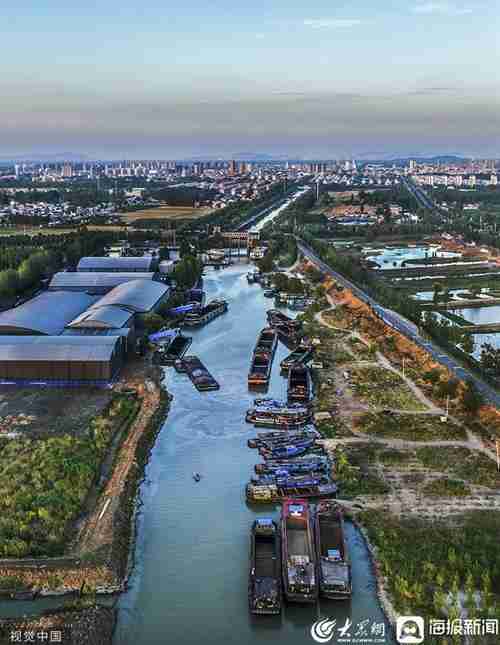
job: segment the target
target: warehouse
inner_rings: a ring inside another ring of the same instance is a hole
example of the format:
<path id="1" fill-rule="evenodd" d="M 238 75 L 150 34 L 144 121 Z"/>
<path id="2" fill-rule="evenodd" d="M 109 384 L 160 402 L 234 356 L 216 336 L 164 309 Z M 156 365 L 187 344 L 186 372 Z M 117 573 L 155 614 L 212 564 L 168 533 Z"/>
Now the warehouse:
<path id="1" fill-rule="evenodd" d="M 153 280 L 157 274 L 150 272 L 102 272 L 83 271 L 79 272 L 59 272 L 54 275 L 48 287 L 49 291 L 82 291 L 93 294 L 100 295 L 104 295 L 117 286 L 125 282 L 138 279 Z"/>
<path id="2" fill-rule="evenodd" d="M 170 288 L 161 283 L 153 281 L 140 279 L 123 283 L 119 285 L 97 301 L 91 308 L 94 309 L 99 307 L 112 305 L 112 306 L 124 308 L 134 313 L 141 313 L 154 312 L 158 310 L 162 304 L 166 302 L 170 293 Z"/>
<path id="3" fill-rule="evenodd" d="M 98 300 L 98 296 L 93 296 L 83 292 L 78 293 L 61 291 L 49 292 L 47 291 L 19 306 L 0 313 L 0 335 L 51 335 L 56 336 L 62 333 L 66 325 L 91 306 Z"/>
<path id="4" fill-rule="evenodd" d="M 108 383 L 118 374 L 124 360 L 123 341 L 120 336 L 100 336 L 90 339 L 80 336 L 0 336 L 0 380 L 1 384 L 40 385 L 44 384 L 73 385 L 100 385 Z"/>
<path id="5" fill-rule="evenodd" d="M 149 273 L 158 271 L 158 258 L 151 256 L 130 257 L 126 256 L 124 257 L 83 257 L 79 262 L 77 268 L 77 272 L 118 272 Z"/>

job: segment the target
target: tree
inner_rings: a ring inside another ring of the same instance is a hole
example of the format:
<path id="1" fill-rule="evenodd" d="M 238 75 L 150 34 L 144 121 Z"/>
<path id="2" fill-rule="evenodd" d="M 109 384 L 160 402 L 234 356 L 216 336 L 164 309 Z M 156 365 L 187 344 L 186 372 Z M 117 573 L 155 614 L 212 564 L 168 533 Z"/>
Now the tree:
<path id="1" fill-rule="evenodd" d="M 165 322 L 161 316 L 152 312 L 143 314 L 140 318 L 141 322 L 144 327 L 145 331 L 149 334 L 154 333 L 160 330 L 164 326 Z"/>
<path id="2" fill-rule="evenodd" d="M 500 376 L 500 349 L 495 348 L 490 343 L 485 343 L 482 348 L 480 360 L 481 364 L 481 367 L 495 376 Z"/>
<path id="3" fill-rule="evenodd" d="M 467 413 L 468 413 L 472 416 L 476 415 L 480 408 L 483 404 L 483 396 L 477 389 L 473 382 L 469 380 L 466 382 L 465 387 L 462 394 L 462 404 Z"/>

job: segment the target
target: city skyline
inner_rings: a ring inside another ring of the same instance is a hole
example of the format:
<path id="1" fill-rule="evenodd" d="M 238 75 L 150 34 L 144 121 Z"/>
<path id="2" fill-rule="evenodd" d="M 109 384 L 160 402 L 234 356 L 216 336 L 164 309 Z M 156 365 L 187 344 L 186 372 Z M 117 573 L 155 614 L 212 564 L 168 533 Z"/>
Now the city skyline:
<path id="1" fill-rule="evenodd" d="M 500 155 L 500 95 L 495 66 L 499 47 L 494 30 L 500 16 L 498 7 L 465 2 L 392 2 L 379 9 L 362 1 L 334 7 L 322 0 L 305 6 L 279 0 L 270 7 L 261 1 L 241 8 L 225 0 L 210 10 L 198 0 L 185 7 L 167 8 L 155 0 L 149 0 L 142 6 L 112 0 L 103 7 L 90 7 L 78 1 L 70 7 L 56 0 L 41 8 L 31 0 L 18 7 L 9 0 L 5 8 L 6 26 L 2 47 L 7 65 L 2 69 L 4 95 L 0 110 L 1 157 L 69 152 L 91 158 L 180 158 L 240 156 L 244 152 L 301 158 L 372 158 L 392 156 L 447 154 L 493 157 Z"/>

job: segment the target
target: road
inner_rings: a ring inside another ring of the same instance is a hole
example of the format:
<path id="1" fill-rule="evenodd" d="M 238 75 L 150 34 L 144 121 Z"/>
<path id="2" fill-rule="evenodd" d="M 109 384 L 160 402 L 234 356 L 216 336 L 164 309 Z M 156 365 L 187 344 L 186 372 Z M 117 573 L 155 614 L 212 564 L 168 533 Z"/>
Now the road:
<path id="1" fill-rule="evenodd" d="M 296 240 L 300 253 L 312 261 L 326 274 L 332 277 L 346 288 L 350 289 L 359 299 L 371 307 L 375 313 L 379 317 L 387 324 L 405 336 L 430 354 L 434 360 L 444 366 L 459 379 L 472 381 L 487 401 L 500 408 L 500 394 L 482 380 L 461 365 L 452 357 L 444 353 L 440 347 L 422 337 L 415 325 L 396 312 L 383 307 L 356 285 L 332 269 L 316 255 L 314 251 L 301 240 Z"/>
<path id="2" fill-rule="evenodd" d="M 412 180 L 406 177 L 402 177 L 402 182 L 405 187 L 415 198 L 419 204 L 425 208 L 432 210 L 436 209 L 436 206 L 423 190 L 414 184 Z"/>

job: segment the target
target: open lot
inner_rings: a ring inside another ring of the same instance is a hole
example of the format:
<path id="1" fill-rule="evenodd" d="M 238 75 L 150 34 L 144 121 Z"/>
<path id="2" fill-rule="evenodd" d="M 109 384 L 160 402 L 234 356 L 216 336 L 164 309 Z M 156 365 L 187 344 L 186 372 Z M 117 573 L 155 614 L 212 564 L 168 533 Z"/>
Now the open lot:
<path id="1" fill-rule="evenodd" d="M 212 209 L 202 207 L 202 208 L 175 206 L 162 206 L 155 208 L 150 208 L 122 214 L 121 218 L 123 222 L 128 224 L 143 220 L 160 220 L 171 221 L 189 219 L 197 219 L 211 212 Z"/>

